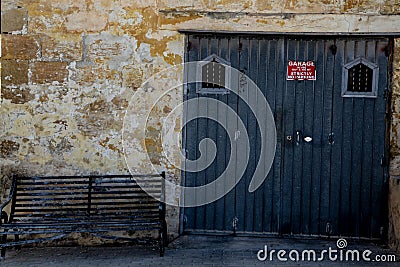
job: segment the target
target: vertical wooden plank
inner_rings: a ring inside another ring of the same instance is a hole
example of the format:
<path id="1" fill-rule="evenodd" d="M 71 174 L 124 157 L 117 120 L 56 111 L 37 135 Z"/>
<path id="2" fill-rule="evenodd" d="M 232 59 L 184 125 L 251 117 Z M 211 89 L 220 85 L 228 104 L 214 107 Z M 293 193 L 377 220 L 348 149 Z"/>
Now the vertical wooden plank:
<path id="1" fill-rule="evenodd" d="M 182 151 L 186 151 L 187 147 L 187 128 L 185 124 L 187 117 L 187 107 L 184 107 L 183 110 L 182 127 L 183 125 L 182 132 Z M 186 211 L 184 207 L 180 207 L 179 210 L 180 211 L 179 218 L 179 233 L 182 234 L 185 230 L 186 225 L 186 221 L 185 217 L 186 215 Z M 188 95 L 189 87 L 187 84 L 187 82 L 190 72 L 188 68 L 184 68 L 184 74 L 183 97 L 183 102 L 186 102 L 188 99 Z M 186 165 L 186 161 L 184 158 L 182 162 L 181 179 L 181 186 L 184 187 L 187 185 L 187 176 L 185 171 Z M 189 62 L 189 53 L 187 49 L 189 45 L 190 41 L 190 36 L 186 34 L 185 39 L 185 46 L 186 48 L 184 52 L 184 63 Z M 184 152 L 182 153 L 186 156 Z M 180 195 L 183 196 L 183 193 Z M 181 198 L 184 199 L 184 197 Z"/>
<path id="2" fill-rule="evenodd" d="M 235 216 L 235 202 L 236 188 L 234 188 L 226 195 L 225 200 L 225 224 L 226 230 L 231 231 L 233 230 L 232 223 Z M 229 49 L 228 51 L 229 59 L 232 68 L 239 69 L 239 38 L 236 36 L 229 39 Z M 229 107 L 233 109 L 237 114 L 238 110 L 237 107 L 238 103 L 238 99 L 237 95 L 232 92 L 227 95 L 227 102 Z M 227 140 L 227 146 L 233 154 L 237 152 L 231 145 L 235 140 Z M 232 84 L 235 83 L 237 84 L 239 82 L 237 77 L 232 77 Z M 226 163 L 228 164 L 230 157 L 227 153 L 226 158 Z M 235 124 L 237 129 L 237 121 L 233 122 L 227 122 Z"/>
<path id="3" fill-rule="evenodd" d="M 258 188 L 258 190 L 250 193 L 248 189 L 250 182 L 252 179 L 252 175 L 254 172 L 258 163 L 259 158 L 256 157 L 261 148 L 261 137 L 257 134 L 258 130 L 258 124 L 254 114 L 249 107 L 257 107 L 258 99 L 257 95 L 256 90 L 260 90 L 258 87 L 258 83 L 259 79 L 258 75 L 259 61 L 259 39 L 257 38 L 250 39 L 249 62 L 249 77 L 255 83 L 249 86 L 248 97 L 249 105 L 247 113 L 248 113 L 248 124 L 247 126 L 250 143 L 250 151 L 248 167 L 248 174 L 246 177 L 246 205 L 248 207 L 246 217 L 246 226 L 244 230 L 254 232 L 255 216 L 255 207 L 263 203 L 255 203 L 255 195 L 257 192 L 262 194 L 262 187 Z"/>
<path id="4" fill-rule="evenodd" d="M 305 105 L 304 107 L 305 97 L 306 81 L 289 81 L 295 85 L 294 127 L 295 138 L 300 140 L 295 140 L 295 144 L 293 154 L 293 173 L 292 196 L 292 219 L 291 234 L 301 234 L 301 212 L 302 192 L 303 170 L 303 146 L 307 145 L 303 142 L 304 127 Z M 303 40 L 293 40 L 294 44 L 296 47 L 296 60 L 301 61 L 306 61 L 306 56 L 305 52 L 306 46 L 306 42 Z M 299 133 L 297 138 L 297 132 Z"/>
<path id="5" fill-rule="evenodd" d="M 352 170 L 351 183 L 351 196 L 350 200 L 351 204 L 351 216 L 353 220 L 353 228 L 350 230 L 353 236 L 360 236 L 360 210 L 361 206 L 360 197 L 362 173 L 361 174 L 362 166 L 362 152 L 364 131 L 363 127 L 364 113 L 364 98 L 353 98 L 353 110 L 352 114 L 353 118 L 352 143 L 352 159 L 351 166 Z M 355 58 L 365 56 L 365 41 L 359 40 L 355 42 Z"/>
<path id="6" fill-rule="evenodd" d="M 186 138 L 185 142 L 186 146 L 186 156 L 189 160 L 193 160 L 197 159 L 197 121 L 191 121 L 185 125 Z M 199 60 L 199 47 L 200 43 L 199 38 L 196 38 L 189 34 L 188 38 L 190 43 L 190 49 L 187 53 L 188 62 L 195 61 Z M 195 229 L 196 225 L 196 208 L 185 208 L 186 223 L 185 228 L 187 230 L 191 230 Z M 186 186 L 191 187 L 196 185 L 196 180 L 197 174 L 192 172 L 185 172 L 184 176 L 186 180 L 185 182 Z M 188 89 L 187 100 L 192 99 L 197 97 L 195 84 L 189 84 Z M 191 113 L 196 112 L 197 107 L 188 106 L 186 112 L 187 112 L 187 116 L 191 117 Z"/>
<path id="7" fill-rule="evenodd" d="M 236 186 L 236 216 L 238 220 L 237 231 L 244 231 L 246 222 L 246 215 L 247 209 L 252 209 L 252 207 L 246 207 L 246 199 L 248 195 L 247 193 L 246 182 L 248 176 L 251 175 L 248 167 L 242 177 L 236 177 L 241 180 Z M 241 37 L 240 40 L 241 48 L 239 56 L 239 71 L 247 75 L 249 74 L 249 56 L 250 42 L 247 37 Z M 248 109 L 244 101 L 243 102 L 239 96 L 238 103 L 238 107 L 237 111 L 241 119 L 247 130 L 248 128 Z M 246 81 L 241 78 L 239 81 L 239 94 L 244 97 L 248 98 L 249 92 L 249 85 Z M 237 155 L 241 158 L 245 158 L 250 155 Z"/>
<path id="8" fill-rule="evenodd" d="M 249 193 L 248 188 L 253 174 L 258 163 L 259 157 L 260 145 L 261 139 L 259 135 L 258 124 L 254 115 L 250 108 L 248 108 L 248 124 L 247 129 L 250 142 L 250 150 L 249 161 L 247 169 L 248 173 L 246 177 L 245 187 L 247 196 L 246 199 L 246 210 L 245 231 L 254 232 L 255 228 L 262 229 L 262 219 L 260 209 L 262 209 L 262 198 L 257 197 L 257 202 L 256 200 L 256 196 L 263 195 L 262 191 L 263 187 L 258 188 L 255 192 Z M 250 78 L 256 85 L 249 87 L 248 96 L 250 106 L 257 108 L 258 101 L 257 97 L 256 90 L 261 90 L 259 87 L 259 70 L 260 66 L 259 62 L 260 58 L 259 47 L 259 38 L 251 38 L 249 46 L 249 70 L 248 74 Z"/>
<path id="9" fill-rule="evenodd" d="M 387 208 L 387 194 L 388 180 L 385 176 L 384 168 L 381 165 L 381 159 L 384 154 L 385 146 L 384 142 L 385 138 L 386 123 L 385 118 L 386 100 L 384 97 L 384 93 L 388 85 L 387 76 L 388 78 L 388 59 L 383 49 L 388 43 L 388 39 L 381 39 L 376 46 L 376 61 L 379 67 L 378 97 L 376 98 L 374 114 L 374 131 L 373 154 L 373 176 L 371 201 L 372 203 L 372 210 L 371 233 L 372 237 L 382 238 L 380 230 L 386 228 Z"/>
<path id="10" fill-rule="evenodd" d="M 229 141 L 227 133 L 224 128 L 219 125 L 216 130 L 217 138 L 217 152 L 215 172 L 215 177 L 219 177 L 223 174 L 226 167 L 227 163 L 226 155 L 230 155 L 231 151 L 228 141 Z M 228 230 L 224 224 L 225 212 L 225 205 L 226 197 L 223 197 L 215 202 L 215 230 Z M 224 95 L 218 95 L 217 98 L 221 103 L 218 104 L 217 116 L 219 122 L 223 122 L 227 123 L 226 107 L 222 103 L 228 104 L 228 97 L 225 93 Z M 220 57 L 228 61 L 229 53 L 228 55 L 229 47 L 228 38 L 224 37 L 220 37 L 219 41 L 218 54 Z M 223 188 L 217 188 L 217 194 L 221 190 L 225 190 L 224 186 Z"/>
<path id="11" fill-rule="evenodd" d="M 264 214 L 263 218 L 264 224 L 263 228 L 265 232 L 275 233 L 279 232 L 279 226 L 280 204 L 281 194 L 279 182 L 280 182 L 281 146 L 282 126 L 282 105 L 278 103 L 282 103 L 283 86 L 279 86 L 284 79 L 283 75 L 278 71 L 283 68 L 284 54 L 284 43 L 282 38 L 278 39 L 265 39 L 265 60 L 261 60 L 261 65 L 265 65 L 265 73 L 266 84 L 263 91 L 274 114 L 277 133 L 277 143 L 275 157 L 273 165 L 264 184 L 264 196 L 263 198 Z M 264 41 L 260 46 L 264 48 Z M 260 69 L 261 75 L 262 73 L 262 69 Z"/>
<path id="12" fill-rule="evenodd" d="M 335 41 L 336 49 L 336 53 L 334 63 L 334 75 L 335 77 L 333 91 L 332 123 L 332 132 L 334 135 L 334 144 L 330 146 L 332 147 L 331 167 L 332 171 L 331 176 L 330 203 L 331 207 L 330 212 L 332 235 L 340 235 L 341 231 L 342 225 L 348 223 L 340 218 L 341 201 L 341 194 L 343 189 L 342 184 L 342 179 L 349 179 L 342 174 L 342 157 L 343 135 L 342 131 L 343 127 L 343 117 L 348 115 L 343 113 L 343 97 L 341 96 L 342 88 L 342 67 L 344 64 L 345 42 L 342 38 Z"/>
<path id="13" fill-rule="evenodd" d="M 324 95 L 325 65 L 326 60 L 325 49 L 325 42 L 322 40 L 318 40 L 316 44 L 316 67 L 317 79 L 314 84 L 313 91 L 314 99 L 313 124 L 312 135 L 313 139 L 312 162 L 312 178 L 311 189 L 310 206 L 311 210 L 310 219 L 310 233 L 314 235 L 320 234 L 320 214 L 321 206 L 320 208 L 321 186 L 322 160 L 322 147 L 327 145 L 327 139 L 324 135 L 323 126 Z"/>
<path id="14" fill-rule="evenodd" d="M 196 142 L 198 154 L 198 158 L 200 157 L 199 150 L 199 144 L 203 139 L 207 137 L 208 126 L 207 119 L 203 118 L 198 118 L 200 119 L 196 119 L 197 123 L 197 144 Z M 196 208 L 196 229 L 205 229 L 207 219 L 205 211 L 206 211 L 206 206 L 200 206 Z M 205 59 L 209 54 L 208 49 L 209 51 L 209 37 L 200 38 L 199 56 L 200 60 Z M 206 174 L 205 169 L 201 171 L 197 171 L 196 186 L 201 186 L 206 184 Z M 205 114 L 207 111 L 207 106 L 201 105 L 199 101 L 197 105 L 198 114 Z M 201 198 L 206 196 L 199 196 L 195 196 Z M 198 95 L 198 98 L 202 96 Z"/>
<path id="15" fill-rule="evenodd" d="M 270 56 L 271 40 L 265 37 L 259 41 L 259 51 L 260 55 L 259 64 L 258 77 L 259 75 L 258 84 L 260 89 L 263 93 L 271 107 L 274 113 L 275 111 L 274 104 L 274 100 L 271 99 L 271 92 L 273 95 L 276 90 L 274 83 L 270 83 L 270 77 L 274 76 L 274 72 L 270 73 L 269 65 L 271 60 L 274 60 Z M 255 230 L 262 232 L 272 232 L 271 222 L 272 214 L 273 198 L 272 193 L 274 166 L 271 171 L 268 175 L 261 189 L 263 194 L 256 192 L 256 196 L 255 199 L 256 203 L 261 203 L 261 206 L 257 206 L 257 208 L 255 212 L 257 220 L 263 221 L 259 229 L 257 223 Z M 260 154 L 258 150 L 256 157 L 258 159 Z M 269 90 L 270 86 L 275 88 L 273 90 Z M 264 171 L 266 167 L 264 163 Z M 265 139 L 259 141 L 263 142 Z M 261 105 L 259 108 L 262 109 Z"/>
<path id="16" fill-rule="evenodd" d="M 282 184 L 281 188 L 282 200 L 281 212 L 280 231 L 281 234 L 288 234 L 291 232 L 292 220 L 292 207 L 293 185 L 293 165 L 294 157 L 293 157 L 295 145 L 294 143 L 295 135 L 294 121 L 295 117 L 295 94 L 296 82 L 288 81 L 286 84 L 284 92 L 283 113 L 283 119 L 285 136 L 291 136 L 291 140 L 285 140 L 283 153 L 283 169 Z M 285 58 L 286 65 L 288 60 L 296 60 L 296 42 L 292 40 L 288 39 L 285 46 L 286 52 L 286 60 Z M 285 76 L 287 72 L 285 69 Z"/>
<path id="17" fill-rule="evenodd" d="M 215 202 L 205 205 L 205 218 L 206 222 L 205 227 L 206 230 L 216 230 L 215 223 L 216 218 Z M 219 147 L 217 141 L 217 130 L 218 124 L 213 120 L 207 118 L 207 134 L 206 136 L 216 142 L 217 152 Z M 210 183 L 219 177 L 215 175 L 216 171 L 216 165 L 218 164 L 215 157 L 213 163 L 205 170 L 206 184 Z M 215 36 L 210 37 L 208 47 L 209 45 L 207 56 L 214 54 L 218 55 L 218 38 Z M 213 105 L 207 105 L 207 114 L 208 118 L 213 118 L 217 117 L 217 108 Z M 215 198 L 215 192 L 206 192 L 207 198 Z M 217 99 L 217 95 L 210 94 L 205 96 L 206 97 L 214 99 Z M 208 145 L 206 145 L 207 158 L 210 157 Z M 210 158 L 206 161 L 211 160 Z"/>
<path id="18" fill-rule="evenodd" d="M 319 231 L 321 235 L 326 235 L 329 230 L 328 226 L 332 223 L 329 216 L 330 204 L 330 188 L 331 168 L 330 164 L 331 156 L 331 147 L 329 143 L 325 141 L 331 132 L 332 118 L 332 101 L 333 83 L 334 77 L 333 73 L 334 65 L 334 56 L 330 49 L 334 42 L 333 40 L 326 40 L 324 49 L 325 61 L 323 96 L 323 110 L 322 133 L 323 142 L 321 160 L 321 172 L 320 195 L 321 193 L 320 202 L 320 227 Z"/>
<path id="19" fill-rule="evenodd" d="M 364 101 L 363 118 L 364 116 L 363 125 L 363 135 L 362 158 L 362 168 L 361 173 L 362 173 L 360 185 L 361 194 L 360 203 L 360 236 L 365 237 L 371 237 L 371 183 L 373 178 L 372 174 L 373 158 L 373 146 L 374 118 L 374 113 L 375 99 L 371 98 L 365 98 Z M 375 63 L 375 54 L 376 40 L 370 39 L 365 42 L 365 58 L 370 61 Z"/>
<path id="20" fill-rule="evenodd" d="M 354 219 L 352 214 L 351 191 L 353 190 L 351 181 L 352 177 L 352 156 L 353 119 L 353 98 L 343 98 L 343 113 L 342 132 L 343 136 L 342 149 L 342 184 L 341 205 L 340 220 L 344 222 L 342 229 L 342 234 L 345 236 L 352 236 L 352 229 L 354 229 Z M 345 46 L 345 50 L 344 63 L 345 64 L 354 60 L 354 53 L 355 45 L 353 41 L 346 40 Z"/>
<path id="21" fill-rule="evenodd" d="M 271 222 L 272 232 L 279 233 L 281 232 L 282 219 L 283 199 L 282 192 L 283 194 L 283 170 L 284 166 L 283 162 L 284 156 L 285 139 L 284 118 L 284 102 L 286 82 L 285 75 L 286 77 L 286 68 L 287 60 L 285 47 L 286 43 L 285 38 L 280 38 L 270 43 L 270 58 L 271 58 L 269 66 L 270 70 L 275 69 L 275 72 L 273 76 L 268 76 L 272 78 L 271 82 L 276 87 L 269 90 L 276 90 L 275 103 L 275 117 L 277 136 L 277 144 L 274 164 L 273 189 L 273 195 L 272 193 L 273 202 Z M 271 61 L 274 56 L 275 60 Z"/>
<path id="22" fill-rule="evenodd" d="M 315 87 L 315 81 L 306 81 L 304 91 L 304 99 L 303 130 L 302 128 L 303 137 L 308 136 L 314 139 L 309 143 L 302 141 L 303 152 L 302 157 L 303 161 L 302 166 L 301 195 L 301 233 L 307 235 L 311 234 L 310 220 L 311 216 L 311 201 L 313 177 L 313 148 L 316 144 L 313 136 L 314 118 L 315 107 L 314 106 L 314 98 L 315 96 L 313 91 Z M 305 45 L 304 50 L 305 52 L 304 61 L 312 61 L 316 63 L 316 40 L 308 40 Z"/>

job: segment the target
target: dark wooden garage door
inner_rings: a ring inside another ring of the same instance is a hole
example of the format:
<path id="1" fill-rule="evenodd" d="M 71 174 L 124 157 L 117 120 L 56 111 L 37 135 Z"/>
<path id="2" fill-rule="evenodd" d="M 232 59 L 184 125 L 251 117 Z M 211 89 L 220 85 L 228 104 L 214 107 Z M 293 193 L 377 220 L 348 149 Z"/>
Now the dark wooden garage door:
<path id="1" fill-rule="evenodd" d="M 273 112 L 277 131 L 277 144 L 274 162 L 266 180 L 255 192 L 249 193 L 248 187 L 260 155 L 260 133 L 256 119 L 247 105 L 235 93 L 225 94 L 199 93 L 195 84 L 188 84 L 184 100 L 206 97 L 214 98 L 228 105 L 238 114 L 246 127 L 250 141 L 249 162 L 245 172 L 237 186 L 221 199 L 204 206 L 184 209 L 184 232 L 263 233 L 267 234 L 321 236 L 338 236 L 361 237 L 371 239 L 382 238 L 386 231 L 387 209 L 387 180 L 386 117 L 388 81 L 391 49 L 391 40 L 386 38 L 267 36 L 202 34 L 192 33 L 187 35 L 187 45 L 186 62 L 202 60 L 214 54 L 228 62 L 233 67 L 250 77 L 258 86 L 266 98 Z M 188 186 L 200 186 L 215 180 L 226 168 L 232 148 L 229 138 L 220 124 L 205 118 L 189 121 L 184 128 L 183 143 L 189 159 L 199 158 L 199 142 L 206 137 L 215 141 L 217 152 L 214 162 L 206 169 L 198 172 L 183 172 L 184 183 Z M 317 77 L 315 81 L 290 81 L 286 79 L 288 60 L 315 62 Z M 188 108 L 192 112 L 204 108 L 192 103 Z M 237 79 L 231 83 L 241 83 Z"/>

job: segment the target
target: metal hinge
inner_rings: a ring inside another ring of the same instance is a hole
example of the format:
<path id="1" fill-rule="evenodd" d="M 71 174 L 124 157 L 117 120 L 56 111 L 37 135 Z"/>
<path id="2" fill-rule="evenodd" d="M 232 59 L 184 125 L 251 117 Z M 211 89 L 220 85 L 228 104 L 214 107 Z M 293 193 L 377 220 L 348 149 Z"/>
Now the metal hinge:
<path id="1" fill-rule="evenodd" d="M 337 46 L 334 44 L 332 44 L 329 48 L 333 56 L 334 54 L 334 57 L 337 53 Z"/>
<path id="2" fill-rule="evenodd" d="M 335 144 L 334 143 L 334 133 L 333 132 L 329 134 L 328 137 L 328 143 L 331 145 Z"/>
<path id="3" fill-rule="evenodd" d="M 383 167 L 387 166 L 387 160 L 385 156 L 382 156 L 380 161 L 380 165 Z"/>
<path id="4" fill-rule="evenodd" d="M 328 221 L 326 224 L 326 229 L 325 229 L 327 234 L 330 235 L 332 232 L 332 228 L 330 223 Z"/>
<path id="5" fill-rule="evenodd" d="M 189 93 L 189 86 L 185 85 L 184 88 L 183 93 L 184 91 L 184 95 L 188 95 Z"/>
<path id="6" fill-rule="evenodd" d="M 241 52 L 243 48 L 243 44 L 241 43 L 239 43 L 238 47 L 238 51 Z"/>
<path id="7" fill-rule="evenodd" d="M 384 91 L 384 97 L 385 99 L 389 99 L 389 98 L 391 95 L 391 91 L 387 89 Z"/>

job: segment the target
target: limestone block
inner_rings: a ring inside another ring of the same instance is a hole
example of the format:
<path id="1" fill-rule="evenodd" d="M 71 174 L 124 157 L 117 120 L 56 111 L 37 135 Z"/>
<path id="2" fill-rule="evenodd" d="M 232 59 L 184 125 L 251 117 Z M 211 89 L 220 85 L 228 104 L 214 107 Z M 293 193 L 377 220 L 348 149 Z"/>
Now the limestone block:
<path id="1" fill-rule="evenodd" d="M 11 103 L 16 104 L 24 104 L 34 99 L 35 97 L 31 92 L 30 88 L 24 87 L 13 88 L 11 87 L 5 87 L 7 88 L 2 88 L 2 98 L 11 101 Z M 20 134 L 20 133 L 21 132 L 17 133 Z"/>
<path id="2" fill-rule="evenodd" d="M 22 31 L 26 25 L 26 20 L 27 14 L 26 10 L 21 8 L 16 8 L 18 9 L 14 9 L 8 10 L 1 14 L 1 32 L 4 33 L 8 33 L 16 31 Z"/>
<path id="3" fill-rule="evenodd" d="M 108 19 L 106 12 L 94 11 L 79 11 L 66 16 L 66 20 L 65 25 L 67 31 L 72 32 L 98 32 L 103 30 L 106 28 Z"/>
<path id="4" fill-rule="evenodd" d="M 400 14 L 400 1 L 398 0 L 384 0 L 382 6 L 381 4 L 381 8 L 380 13 L 383 14 Z"/>
<path id="5" fill-rule="evenodd" d="M 19 150 L 20 144 L 11 140 L 3 140 L 1 141 L 0 142 L 0 157 L 7 157 Z"/>
<path id="6" fill-rule="evenodd" d="M 388 235 L 389 239 L 389 245 L 398 251 L 400 251 L 400 181 L 397 176 L 395 179 L 390 179 L 389 188 L 389 231 Z"/>
<path id="7" fill-rule="evenodd" d="M 58 83 L 62 83 L 66 81 L 68 77 L 67 63 L 63 62 L 48 62 L 41 61 L 33 63 L 32 70 L 31 82 L 39 84 L 58 82 Z"/>
<path id="8" fill-rule="evenodd" d="M 1 80 L 2 87 L 6 87 L 8 85 L 16 85 L 27 84 L 28 82 L 28 62 L 26 61 L 8 60 L 2 60 L 1 65 L 2 63 Z"/>
<path id="9" fill-rule="evenodd" d="M 73 61 L 77 61 L 82 60 L 82 39 L 80 35 L 61 35 L 56 35 L 51 36 L 47 35 L 43 35 L 41 39 L 42 57 L 43 59 L 48 60 Z"/>
<path id="10" fill-rule="evenodd" d="M 2 46 L 1 44 L 2 51 L 2 59 L 34 59 L 38 57 L 39 53 L 39 40 L 38 36 L 24 35 L 18 35 L 6 34 L 2 36 Z"/>

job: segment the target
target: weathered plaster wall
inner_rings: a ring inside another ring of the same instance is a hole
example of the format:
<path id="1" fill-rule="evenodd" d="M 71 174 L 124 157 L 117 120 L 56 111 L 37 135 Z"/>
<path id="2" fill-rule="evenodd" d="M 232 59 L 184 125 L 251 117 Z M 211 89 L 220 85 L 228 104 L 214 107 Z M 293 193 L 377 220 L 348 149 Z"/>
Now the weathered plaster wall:
<path id="1" fill-rule="evenodd" d="M 9 177 L 12 172 L 18 172 L 30 175 L 44 175 L 109 174 L 128 173 L 122 150 L 122 137 L 123 117 L 133 94 L 143 81 L 163 68 L 182 62 L 183 44 L 183 37 L 175 31 L 160 30 L 158 26 L 158 18 L 155 6 L 131 1 L 1 1 L 2 16 L 1 31 L 2 50 L 1 65 L 0 153 L 0 162 L 2 189 L 2 196 L 9 186 Z M 168 214 L 171 235 L 178 233 L 177 210 L 170 208 Z M 139 140 L 139 150 L 145 151 L 145 141 Z M 137 170 L 148 173 L 153 170 L 146 168 Z M 142 165 L 142 158 L 138 157 L 138 166 Z"/>
<path id="2" fill-rule="evenodd" d="M 142 82 L 161 70 L 183 61 L 184 45 L 184 36 L 178 33 L 178 29 L 291 32 L 400 32 L 400 2 L 396 0 L 325 0 L 321 1 L 309 0 L 247 0 L 243 1 L 221 0 L 38 0 L 1 0 L 1 54 L 0 163 L 2 190 L 3 196 L 11 173 L 39 174 L 128 173 L 122 150 L 122 136 L 123 118 L 131 98 Z M 146 147 L 155 150 L 161 142 L 159 133 L 155 131 L 153 141 L 132 137 L 138 145 L 134 170 L 146 172 L 150 171 L 143 163 L 146 157 L 144 151 Z M 170 233 L 175 236 L 178 231 L 178 210 L 170 208 L 168 214 Z M 176 95 L 164 101 L 162 110 L 167 111 L 179 104 L 182 98 Z M 400 204 L 394 183 L 392 189 L 392 208 Z M 395 176 L 400 157 L 394 152 L 392 170 Z M 175 182 L 180 182 L 179 172 L 169 168 L 170 173 Z M 175 120 L 175 124 L 170 127 L 179 136 L 179 120 Z M 393 127 L 393 146 L 398 145 L 396 127 Z M 171 197 L 179 197 L 178 193 L 168 192 Z M 399 83 L 400 77 L 397 71 L 395 82 Z M 133 101 L 148 101 L 145 97 Z M 397 48 L 396 57 L 400 59 L 400 52 Z M 394 214 L 392 221 L 400 221 Z M 160 166 L 166 163 L 158 160 Z"/>

